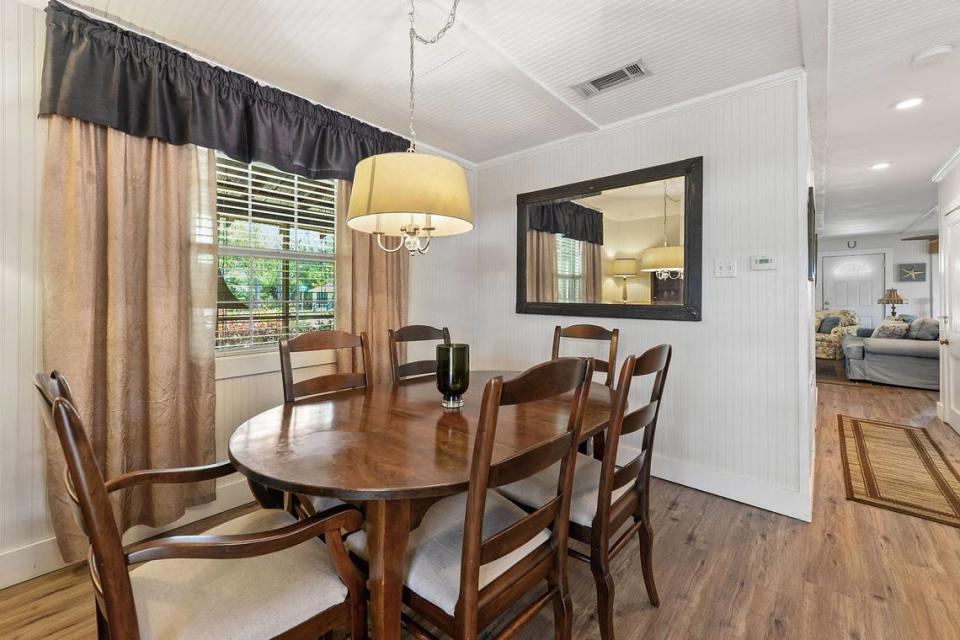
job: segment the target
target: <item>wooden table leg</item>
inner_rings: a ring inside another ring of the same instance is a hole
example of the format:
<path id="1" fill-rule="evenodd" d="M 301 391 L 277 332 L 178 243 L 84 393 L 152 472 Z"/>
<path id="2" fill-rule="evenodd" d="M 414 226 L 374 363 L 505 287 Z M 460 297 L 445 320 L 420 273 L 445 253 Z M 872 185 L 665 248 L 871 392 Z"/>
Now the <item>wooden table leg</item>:
<path id="1" fill-rule="evenodd" d="M 374 501 L 367 503 L 366 517 L 369 563 L 370 614 L 372 619 L 372 639 L 377 640 L 401 640 L 401 612 L 405 554 L 409 538 L 411 509 L 409 500 L 393 500 L 389 501 Z"/>

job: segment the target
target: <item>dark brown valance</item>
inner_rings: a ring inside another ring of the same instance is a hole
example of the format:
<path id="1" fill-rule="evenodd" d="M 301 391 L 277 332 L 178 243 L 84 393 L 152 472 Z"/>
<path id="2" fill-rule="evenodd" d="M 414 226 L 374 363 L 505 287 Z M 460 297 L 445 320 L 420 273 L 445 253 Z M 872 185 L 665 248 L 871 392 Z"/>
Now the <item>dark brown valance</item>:
<path id="1" fill-rule="evenodd" d="M 189 143 L 218 150 L 241 162 L 261 161 L 285 171 L 316 179 L 333 178 L 351 180 L 357 163 L 368 156 L 407 149 L 408 140 L 291 94 L 258 83 L 248 77 L 198 60 L 183 52 L 136 33 L 93 18 L 53 0 L 47 6 L 47 30 L 39 115 L 63 115 L 107 126 L 138 137 L 154 137 L 176 145 Z"/>
<path id="2" fill-rule="evenodd" d="M 533 230 L 551 232 L 575 240 L 603 245 L 603 228 L 602 213 L 571 201 L 558 202 L 529 205 L 529 228 Z"/>

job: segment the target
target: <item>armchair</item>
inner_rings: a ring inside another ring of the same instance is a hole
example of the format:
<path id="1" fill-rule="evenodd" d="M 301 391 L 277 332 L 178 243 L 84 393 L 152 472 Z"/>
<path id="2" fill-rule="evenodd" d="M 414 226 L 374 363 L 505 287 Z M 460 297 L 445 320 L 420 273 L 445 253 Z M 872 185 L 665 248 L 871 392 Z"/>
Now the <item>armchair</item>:
<path id="1" fill-rule="evenodd" d="M 817 358 L 836 360 L 842 360 L 842 343 L 845 335 L 856 335 L 859 328 L 859 321 L 855 312 L 847 310 L 824 310 L 816 312 L 815 319 L 815 349 Z M 829 318 L 837 318 L 839 322 L 825 322 Z"/>

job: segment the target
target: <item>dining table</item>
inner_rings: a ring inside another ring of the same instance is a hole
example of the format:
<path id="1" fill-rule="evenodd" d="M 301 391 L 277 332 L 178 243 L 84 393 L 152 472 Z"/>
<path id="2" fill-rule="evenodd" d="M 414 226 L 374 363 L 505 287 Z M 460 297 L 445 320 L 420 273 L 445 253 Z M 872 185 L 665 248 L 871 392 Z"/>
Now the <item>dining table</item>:
<path id="1" fill-rule="evenodd" d="M 371 636 L 377 640 L 399 640 L 406 550 L 411 530 L 416 527 L 430 505 L 441 498 L 466 491 L 469 481 L 473 445 L 485 383 L 499 375 L 506 381 L 519 373 L 513 371 L 470 371 L 470 386 L 460 410 L 443 409 L 434 376 L 381 384 L 297 400 L 267 410 L 241 424 L 229 439 L 229 456 L 236 468 L 252 482 L 274 491 L 335 498 L 361 507 L 368 540 L 368 589 L 370 596 Z M 492 466 L 509 465 L 517 456 L 549 442 L 566 431 L 572 394 L 551 399 L 499 409 Z M 609 420 L 613 397 L 611 389 L 598 383 L 591 384 L 580 437 L 583 443 L 601 431 Z"/>

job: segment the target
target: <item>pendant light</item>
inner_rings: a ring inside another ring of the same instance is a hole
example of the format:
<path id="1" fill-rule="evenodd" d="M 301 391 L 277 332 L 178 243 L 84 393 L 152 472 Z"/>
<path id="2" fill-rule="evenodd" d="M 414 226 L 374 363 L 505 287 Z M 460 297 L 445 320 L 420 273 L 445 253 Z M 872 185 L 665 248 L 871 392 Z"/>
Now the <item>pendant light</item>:
<path id="1" fill-rule="evenodd" d="M 473 229 L 473 216 L 465 172 L 460 165 L 446 158 L 417 152 L 414 119 L 415 96 L 414 87 L 414 58 L 416 42 L 428 45 L 438 42 L 453 25 L 460 0 L 455 0 L 445 25 L 431 38 L 424 38 L 415 29 L 414 0 L 410 0 L 409 19 L 409 129 L 411 142 L 408 151 L 374 155 L 359 162 L 356 167 L 347 216 L 347 226 L 357 231 L 374 234 L 381 249 L 391 253 L 405 248 L 412 255 L 427 253 L 432 237 L 461 234 Z M 399 237 L 400 241 L 393 247 L 388 247 L 383 236 Z"/>
<path id="2" fill-rule="evenodd" d="M 672 246 L 668 244 L 667 233 L 667 185 L 664 180 L 663 187 L 664 191 L 663 206 L 663 245 L 647 249 L 641 254 L 640 267 L 641 271 L 654 273 L 659 280 L 668 280 L 683 279 L 684 261 L 684 246 Z"/>

